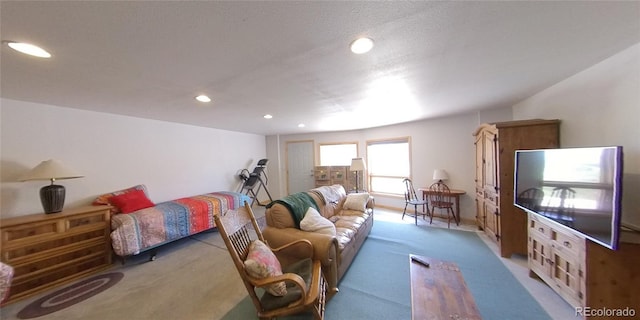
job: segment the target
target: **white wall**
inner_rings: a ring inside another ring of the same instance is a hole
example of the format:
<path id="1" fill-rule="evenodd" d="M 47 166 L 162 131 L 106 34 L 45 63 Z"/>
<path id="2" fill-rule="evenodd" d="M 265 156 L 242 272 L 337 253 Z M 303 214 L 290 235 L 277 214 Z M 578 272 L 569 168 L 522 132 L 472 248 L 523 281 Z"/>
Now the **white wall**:
<path id="1" fill-rule="evenodd" d="M 426 187 L 433 183 L 432 176 L 434 169 L 444 169 L 449 173 L 450 179 L 447 183 L 451 188 L 465 190 L 467 194 L 461 198 L 461 218 L 469 220 L 475 220 L 474 183 L 475 157 L 473 132 L 483 122 L 507 121 L 512 119 L 511 108 L 508 107 L 442 118 L 362 130 L 307 134 L 276 136 L 270 136 L 266 139 L 271 141 L 268 153 L 271 158 L 280 157 L 280 169 L 279 182 L 272 182 L 278 185 L 278 190 L 274 187 L 269 190 L 273 193 L 278 192 L 277 198 L 286 194 L 286 160 L 286 141 L 314 140 L 317 158 L 320 143 L 348 142 L 358 141 L 358 146 L 359 156 L 366 157 L 366 141 L 371 140 L 376 140 L 410 136 L 411 141 L 412 179 L 416 187 Z M 392 197 L 381 195 L 375 195 L 377 205 L 403 209 L 405 200 L 402 196 Z M 276 143 L 280 145 L 278 152 L 274 152 Z M 320 160 L 316 159 L 316 166 Z"/>
<path id="2" fill-rule="evenodd" d="M 243 167 L 252 170 L 258 160 L 266 156 L 265 136 L 101 113 L 5 99 L 0 99 L 0 111 L 1 152 L 0 157 L 0 214 L 2 218 L 42 212 L 38 191 L 47 181 L 17 182 L 18 177 L 44 160 L 54 158 L 82 174 L 85 178 L 57 181 L 67 189 L 65 208 L 90 204 L 97 195 L 139 184 L 146 184 L 152 201 L 159 202 L 209 192 L 226 190 L 235 191 L 241 184 L 237 174 Z"/>
<path id="3" fill-rule="evenodd" d="M 561 147 L 567 147 L 622 145 L 624 154 L 623 201 L 623 220 L 640 228 L 640 197 L 637 193 L 640 189 L 640 43 L 631 47 L 515 105 L 513 111 L 514 119 L 539 118 L 561 118 Z"/>

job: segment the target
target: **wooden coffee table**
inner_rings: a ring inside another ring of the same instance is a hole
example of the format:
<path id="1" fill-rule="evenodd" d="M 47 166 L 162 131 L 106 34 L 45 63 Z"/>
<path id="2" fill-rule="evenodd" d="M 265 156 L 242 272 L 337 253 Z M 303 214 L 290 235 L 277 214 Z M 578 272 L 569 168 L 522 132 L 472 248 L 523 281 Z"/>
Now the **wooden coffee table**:
<path id="1" fill-rule="evenodd" d="M 410 266 L 411 294 L 412 308 L 412 319 L 416 320 L 435 319 L 482 319 L 473 297 L 467 288 L 462 275 L 457 265 L 451 262 L 437 260 L 432 258 L 420 256 L 415 256 L 429 263 L 429 267 L 424 266 L 411 260 L 411 254 L 409 260 Z"/>

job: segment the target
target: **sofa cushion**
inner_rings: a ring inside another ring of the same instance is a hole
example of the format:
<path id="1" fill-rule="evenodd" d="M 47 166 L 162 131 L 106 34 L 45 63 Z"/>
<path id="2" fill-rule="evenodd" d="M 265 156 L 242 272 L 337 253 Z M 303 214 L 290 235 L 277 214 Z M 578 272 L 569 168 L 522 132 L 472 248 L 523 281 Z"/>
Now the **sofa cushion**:
<path id="1" fill-rule="evenodd" d="M 356 232 L 354 229 L 347 227 L 336 227 L 336 238 L 338 242 L 338 247 L 340 251 L 341 252 L 348 243 L 351 242 L 354 237 Z"/>
<path id="2" fill-rule="evenodd" d="M 358 230 L 362 224 L 366 221 L 366 218 L 362 216 L 349 215 L 347 216 L 339 216 L 339 218 L 335 223 L 336 228 L 340 227 L 345 228 L 349 228 L 355 231 L 359 231 Z"/>
<path id="3" fill-rule="evenodd" d="M 309 207 L 304 217 L 300 223 L 300 229 L 305 231 L 316 232 L 329 235 L 336 236 L 336 229 L 333 223 L 326 218 L 320 215 L 320 214 L 315 208 Z"/>
<path id="4" fill-rule="evenodd" d="M 250 245 L 247 258 L 244 262 L 245 268 L 248 274 L 255 278 L 261 279 L 274 276 L 283 275 L 281 265 L 276 256 L 266 244 L 259 240 L 254 240 Z M 283 296 L 287 293 L 285 281 L 269 285 L 266 289 L 269 293 L 275 296 Z"/>
<path id="5" fill-rule="evenodd" d="M 365 212 L 366 208 L 366 205 L 369 200 L 370 195 L 367 193 L 351 193 L 353 194 L 348 194 L 342 208 L 344 209 L 355 210 Z"/>

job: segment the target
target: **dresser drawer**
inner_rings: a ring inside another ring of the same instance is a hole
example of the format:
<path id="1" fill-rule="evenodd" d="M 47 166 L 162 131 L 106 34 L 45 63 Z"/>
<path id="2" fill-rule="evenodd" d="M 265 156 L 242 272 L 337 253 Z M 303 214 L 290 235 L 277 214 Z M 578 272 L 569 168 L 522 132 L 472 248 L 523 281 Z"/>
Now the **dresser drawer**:
<path id="1" fill-rule="evenodd" d="M 13 280 L 10 293 L 11 300 L 15 300 L 28 297 L 42 291 L 74 280 L 86 275 L 105 269 L 105 266 L 111 263 L 102 253 L 95 253 L 78 259 L 72 260 L 67 263 L 54 266 L 48 269 L 45 269 L 40 272 L 34 272 L 19 276 L 16 275 Z"/>
<path id="2" fill-rule="evenodd" d="M 54 235 L 64 231 L 65 225 L 60 223 L 57 219 L 40 223 L 36 223 L 11 227 L 2 229 L 2 235 L 3 247 L 8 246 L 14 243 L 38 241 L 38 239 L 42 239 L 50 235 Z"/>
<path id="3" fill-rule="evenodd" d="M 551 239 L 552 232 L 552 228 L 547 224 L 546 225 L 543 221 L 533 214 L 529 214 L 529 226 L 530 232 L 539 236 L 545 239 Z"/>
<path id="4" fill-rule="evenodd" d="M 89 206 L 51 214 L 36 214 L 4 219 L 0 223 L 1 250 L 0 260 L 12 266 L 15 274 L 10 289 L 10 294 L 6 303 L 29 297 L 53 287 L 67 283 L 92 273 L 111 267 L 112 252 L 110 238 L 110 206 Z"/>
<path id="5" fill-rule="evenodd" d="M 34 242 L 18 246 L 7 246 L 2 252 L 2 261 L 11 264 L 21 263 L 20 261 L 36 259 L 39 255 L 52 255 L 59 251 L 64 251 L 79 245 L 86 243 L 96 242 L 105 243 L 105 229 L 103 228 L 76 234 L 61 234 L 61 237 L 57 237 L 52 239 L 44 239 L 44 241 Z"/>
<path id="6" fill-rule="evenodd" d="M 585 240 L 567 231 L 563 230 L 556 229 L 552 229 L 551 239 L 553 240 L 552 245 L 554 249 L 561 252 L 565 252 L 573 255 L 577 257 L 579 254 L 585 250 Z"/>

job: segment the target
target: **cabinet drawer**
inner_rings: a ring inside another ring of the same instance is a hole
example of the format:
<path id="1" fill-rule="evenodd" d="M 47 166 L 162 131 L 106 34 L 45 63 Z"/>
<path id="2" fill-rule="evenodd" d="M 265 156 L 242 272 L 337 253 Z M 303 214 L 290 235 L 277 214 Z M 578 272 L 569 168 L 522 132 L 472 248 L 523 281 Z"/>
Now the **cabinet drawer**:
<path id="1" fill-rule="evenodd" d="M 20 261 L 29 260 L 40 255 L 55 254 L 55 252 L 64 251 L 67 247 L 71 247 L 92 241 L 98 241 L 104 243 L 106 230 L 103 227 L 92 231 L 76 234 L 63 234 L 60 236 L 53 239 L 46 237 L 45 241 L 34 242 L 20 246 L 3 248 L 1 260 L 11 265 L 12 264 L 20 263 Z"/>
<path id="2" fill-rule="evenodd" d="M 314 179 L 317 180 L 325 180 L 329 181 L 330 179 L 330 172 L 327 170 L 320 169 L 316 169 L 314 172 Z"/>
<path id="3" fill-rule="evenodd" d="M 107 222 L 107 218 L 104 213 L 99 213 L 97 214 L 89 214 L 75 217 L 71 217 L 67 219 L 67 226 L 66 226 L 68 230 L 72 230 L 83 227 L 90 226 L 104 228 Z"/>
<path id="4" fill-rule="evenodd" d="M 497 193 L 492 190 L 493 191 L 487 191 L 485 188 L 484 193 L 484 195 L 485 201 L 489 202 L 496 206 L 499 206 L 499 197 Z"/>
<path id="5" fill-rule="evenodd" d="M 545 239 L 550 239 L 552 234 L 552 228 L 548 225 L 543 222 L 537 217 L 532 214 L 529 214 L 529 228 L 530 232 L 536 235 Z"/>
<path id="6" fill-rule="evenodd" d="M 105 269 L 110 265 L 109 259 L 102 253 L 95 253 L 90 255 L 86 255 L 81 258 L 71 260 L 67 263 L 55 266 L 42 271 L 14 277 L 10 291 L 12 299 L 19 299 L 33 294 L 43 290 L 69 281 L 73 279 L 78 278 L 83 275 Z"/>
<path id="7" fill-rule="evenodd" d="M 98 255 L 105 256 L 106 246 L 104 241 L 95 240 L 93 241 L 77 244 L 64 248 L 64 250 L 54 254 L 35 256 L 27 263 L 14 263 L 13 265 L 16 279 L 20 279 L 26 276 L 45 273 L 60 266 L 76 263 L 73 261 L 83 261 L 87 256 Z"/>
<path id="8" fill-rule="evenodd" d="M 576 257 L 585 250 L 585 240 L 571 233 L 564 231 L 565 230 L 552 229 L 551 233 L 552 245 L 554 249 L 561 252 L 565 252 L 571 254 Z"/>
<path id="9" fill-rule="evenodd" d="M 65 226 L 56 220 L 48 221 L 26 225 L 22 225 L 6 228 L 2 230 L 2 237 L 3 247 L 13 243 L 23 241 L 27 242 L 50 235 L 63 232 Z"/>

